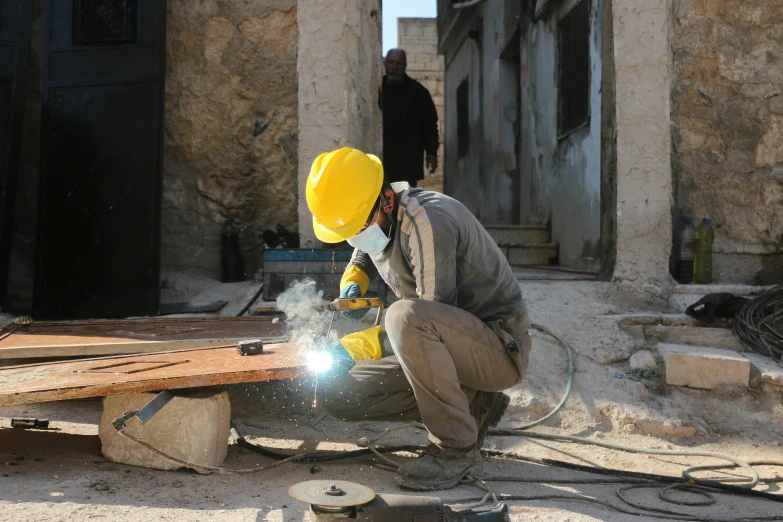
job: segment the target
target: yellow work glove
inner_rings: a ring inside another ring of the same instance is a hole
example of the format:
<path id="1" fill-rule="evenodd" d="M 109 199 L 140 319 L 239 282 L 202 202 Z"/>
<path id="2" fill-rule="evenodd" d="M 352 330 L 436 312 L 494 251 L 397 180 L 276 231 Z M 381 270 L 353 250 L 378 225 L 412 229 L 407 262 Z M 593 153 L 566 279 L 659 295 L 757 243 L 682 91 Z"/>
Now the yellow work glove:
<path id="1" fill-rule="evenodd" d="M 344 272 L 340 282 L 340 286 L 341 294 L 349 286 L 353 284 L 358 285 L 362 296 L 367 292 L 370 282 L 369 276 L 360 268 L 355 265 L 349 265 Z M 358 297 L 357 295 L 352 297 Z"/>
<path id="2" fill-rule="evenodd" d="M 341 345 L 354 361 L 369 360 L 379 360 L 382 356 L 382 350 L 379 335 L 382 330 L 380 326 L 374 326 L 365 330 L 346 335 L 339 340 Z"/>

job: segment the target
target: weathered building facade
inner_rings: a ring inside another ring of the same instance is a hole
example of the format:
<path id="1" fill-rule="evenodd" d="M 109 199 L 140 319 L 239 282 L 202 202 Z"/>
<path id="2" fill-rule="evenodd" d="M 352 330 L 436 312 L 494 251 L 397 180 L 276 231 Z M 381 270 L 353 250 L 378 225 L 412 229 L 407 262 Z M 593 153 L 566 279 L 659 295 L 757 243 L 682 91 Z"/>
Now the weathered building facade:
<path id="1" fill-rule="evenodd" d="M 85 240 L 101 265 L 113 267 L 92 279 L 106 277 L 116 282 L 126 276 L 115 263 L 121 245 L 131 237 L 116 237 L 118 221 L 134 222 L 132 199 L 146 198 L 159 208 L 158 226 L 139 231 L 147 258 L 155 260 L 145 270 L 147 283 L 155 294 L 160 269 L 202 268 L 216 276 L 220 273 L 220 233 L 225 219 L 232 218 L 238 227 L 248 278 L 258 266 L 261 231 L 281 225 L 300 234 L 303 247 L 317 247 L 304 198 L 304 181 L 316 154 L 346 145 L 381 155 L 381 116 L 377 101 L 382 74 L 380 0 L 359 3 L 346 0 L 315 2 L 291 0 L 168 0 L 165 9 L 151 0 L 123 3 L 114 14 L 89 9 L 77 1 L 36 0 L 27 22 L 31 24 L 27 70 L 26 110 L 17 187 L 9 287 L 3 290 L 4 308 L 26 314 L 33 307 L 34 282 L 47 276 L 36 265 L 42 201 L 39 188 L 42 133 L 50 129 L 45 119 L 53 103 L 73 104 L 73 114 L 87 115 L 71 129 L 67 119 L 57 125 L 56 136 L 72 137 L 77 144 L 90 132 L 106 144 L 85 151 L 83 162 L 90 171 L 82 177 L 77 166 L 66 166 L 84 179 L 68 188 L 63 207 L 93 225 L 68 233 Z M 122 103 L 122 93 L 152 80 L 127 80 L 133 67 L 145 73 L 159 66 L 160 110 L 139 117 L 139 125 L 160 125 L 160 145 L 153 138 L 143 147 L 126 142 L 128 161 L 117 155 L 109 159 L 107 151 L 130 136 L 128 115 L 115 119 L 116 134 L 97 129 L 88 115 L 122 110 L 144 101 L 131 95 Z M 74 69 L 76 86 L 87 85 L 83 94 L 46 98 L 47 64 L 60 51 L 48 38 L 52 25 L 62 24 L 65 45 L 79 44 L 86 58 Z M 159 172 L 144 174 L 155 179 L 160 192 L 124 179 L 120 183 L 113 181 L 118 171 L 130 174 L 136 158 L 161 149 Z M 130 60 L 121 54 L 138 49 L 141 54 L 154 26 L 160 55 Z M 72 18 L 80 23 L 101 17 L 83 37 L 68 28 Z M 123 300 L 121 289 L 139 282 L 126 281 L 113 292 L 119 302 Z M 56 165 L 46 171 L 52 180 L 61 175 Z M 64 258 L 84 255 L 77 249 L 60 254 Z M 110 51 L 116 54 L 112 62 L 100 63 Z M 116 78 L 99 77 L 109 69 Z M 85 45 L 75 39 L 93 39 Z M 124 85 L 112 91 L 106 85 Z M 97 103 L 100 111 L 88 112 Z"/>
<path id="2" fill-rule="evenodd" d="M 672 132 L 672 167 L 675 191 L 675 206 L 681 214 L 712 218 L 716 226 L 715 261 L 718 279 L 725 280 L 780 282 L 783 272 L 783 95 L 783 2 L 771 0 L 744 2 L 736 0 L 696 2 L 677 0 L 672 4 Z"/>
<path id="3" fill-rule="evenodd" d="M 783 12 L 779 1 L 753 2 L 590 0 L 546 0 L 461 2 L 438 0 L 439 47 L 446 64 L 445 192 L 463 200 L 486 225 L 547 224 L 559 246 L 558 262 L 563 266 L 600 270 L 604 277 L 643 283 L 669 281 L 670 259 L 680 215 L 711 217 L 716 228 L 714 275 L 719 282 L 758 283 L 779 282 L 783 268 L 781 196 L 783 189 L 783 139 L 780 122 L 781 77 L 780 40 L 783 30 Z"/>
<path id="4" fill-rule="evenodd" d="M 225 218 L 233 218 L 243 233 L 243 246 L 257 245 L 259 228 L 273 228 L 277 223 L 294 230 L 298 223 L 296 186 L 297 172 L 298 94 L 297 57 L 298 37 L 296 0 L 268 2 L 189 2 L 181 0 L 169 0 L 167 25 L 167 60 L 162 231 L 162 262 L 164 267 L 202 267 L 216 272 L 219 266 L 219 235 Z"/>

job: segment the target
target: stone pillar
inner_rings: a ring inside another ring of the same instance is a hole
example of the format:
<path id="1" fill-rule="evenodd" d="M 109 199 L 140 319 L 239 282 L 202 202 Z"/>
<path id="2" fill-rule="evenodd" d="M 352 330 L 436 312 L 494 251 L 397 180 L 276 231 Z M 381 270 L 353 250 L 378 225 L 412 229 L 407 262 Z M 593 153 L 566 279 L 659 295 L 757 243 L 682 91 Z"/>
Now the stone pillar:
<path id="1" fill-rule="evenodd" d="M 614 278 L 621 281 L 658 284 L 670 281 L 668 268 L 671 249 L 671 220 L 672 194 L 670 108 L 671 61 L 669 41 L 670 7 L 667 0 L 613 0 L 614 53 L 616 80 L 617 193 L 616 222 L 616 259 Z"/>
<path id="2" fill-rule="evenodd" d="M 380 0 L 357 2 L 353 0 L 299 0 L 297 22 L 299 34 L 297 71 L 299 80 L 299 138 L 298 145 L 299 173 L 298 196 L 299 228 L 302 248 L 314 248 L 320 246 L 312 231 L 312 217 L 307 207 L 305 197 L 305 183 L 313 160 L 319 153 L 347 146 L 377 155 L 381 154 L 381 121 L 378 97 L 381 79 L 381 63 L 382 57 L 380 19 Z"/>

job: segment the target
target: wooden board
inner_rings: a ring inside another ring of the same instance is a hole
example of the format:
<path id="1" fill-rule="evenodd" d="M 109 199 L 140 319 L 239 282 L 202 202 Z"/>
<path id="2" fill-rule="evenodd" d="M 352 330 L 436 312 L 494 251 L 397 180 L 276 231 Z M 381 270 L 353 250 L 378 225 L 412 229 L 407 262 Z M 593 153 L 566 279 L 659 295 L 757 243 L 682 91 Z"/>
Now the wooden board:
<path id="1" fill-rule="evenodd" d="M 280 339 L 285 337 L 285 324 L 282 319 L 274 322 L 272 317 L 211 317 L 201 318 L 102 320 L 36 322 L 15 331 L 12 325 L 0 332 L 0 359 L 110 355 L 157 352 L 169 350 L 221 346 L 236 340 L 256 338 L 269 339 Z"/>
<path id="2" fill-rule="evenodd" d="M 166 352 L 25 365 L 0 368 L 0 406 L 7 405 L 104 396 L 114 394 L 154 391 L 295 378 L 304 372 L 304 355 L 301 349 L 292 343 L 265 345 L 263 355 L 240 356 L 235 348 L 209 348 Z"/>

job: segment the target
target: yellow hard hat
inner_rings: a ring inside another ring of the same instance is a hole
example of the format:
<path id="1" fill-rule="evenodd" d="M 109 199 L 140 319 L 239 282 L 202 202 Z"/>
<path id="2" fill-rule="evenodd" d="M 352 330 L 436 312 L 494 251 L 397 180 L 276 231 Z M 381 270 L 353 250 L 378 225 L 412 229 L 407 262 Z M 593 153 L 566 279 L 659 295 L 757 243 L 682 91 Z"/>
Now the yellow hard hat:
<path id="1" fill-rule="evenodd" d="M 342 148 L 337 150 L 319 155 L 314 161 L 306 185 L 306 199 L 308 207 L 313 216 L 313 226 L 316 237 L 325 243 L 338 243 L 356 235 L 364 226 L 379 196 L 383 182 L 383 168 L 380 160 L 376 157 L 351 148 Z"/>

